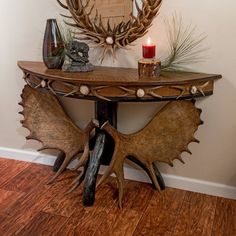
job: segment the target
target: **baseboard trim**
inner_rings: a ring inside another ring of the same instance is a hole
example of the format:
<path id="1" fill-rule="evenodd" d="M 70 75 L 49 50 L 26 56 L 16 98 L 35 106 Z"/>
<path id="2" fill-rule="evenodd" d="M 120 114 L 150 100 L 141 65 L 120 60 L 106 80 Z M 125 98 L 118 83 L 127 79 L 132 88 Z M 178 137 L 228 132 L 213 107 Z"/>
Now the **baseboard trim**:
<path id="1" fill-rule="evenodd" d="M 191 191 L 196 192 L 217 196 L 223 197 L 236 200 L 236 187 L 217 183 L 199 180 L 185 177 L 175 176 L 176 175 L 163 174 L 163 177 L 167 186 L 169 187 Z M 33 151 L 24 150 L 0 147 L 0 157 L 17 160 L 35 163 L 47 165 L 52 166 L 56 158 L 55 156 L 51 155 L 44 154 Z M 141 170 L 135 169 L 125 166 L 124 171 L 126 179 L 138 181 L 143 182 L 150 182 L 148 176 Z M 103 165 L 100 169 L 100 174 L 103 174 L 106 168 Z M 73 167 L 73 162 L 72 164 L 70 167 Z"/>

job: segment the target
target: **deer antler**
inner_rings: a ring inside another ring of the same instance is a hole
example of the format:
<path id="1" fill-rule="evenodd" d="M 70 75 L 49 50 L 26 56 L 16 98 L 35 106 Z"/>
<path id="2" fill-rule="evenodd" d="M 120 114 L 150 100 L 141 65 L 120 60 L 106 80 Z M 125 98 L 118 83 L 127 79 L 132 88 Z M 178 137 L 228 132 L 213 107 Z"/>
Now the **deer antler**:
<path id="1" fill-rule="evenodd" d="M 39 151 L 47 149 L 55 149 L 65 153 L 65 158 L 61 166 L 53 178 L 48 183 L 52 183 L 66 168 L 73 158 L 77 157 L 77 154 L 83 152 L 80 161 L 84 166 L 89 155 L 89 145 L 90 133 L 94 128 L 99 126 L 98 122 L 94 120 L 91 121 L 84 130 L 82 130 L 76 126 L 73 122 L 67 115 L 60 104 L 57 98 L 53 95 L 49 93 L 44 94 L 35 89 L 31 88 L 30 86 L 26 85 L 23 90 L 21 97 L 22 97 L 22 101 L 19 105 L 23 106 L 23 111 L 19 113 L 24 116 L 24 120 L 21 121 L 22 125 L 30 131 L 30 135 L 25 138 L 28 139 L 33 139 L 41 142 L 43 146 Z"/>
<path id="2" fill-rule="evenodd" d="M 112 28 L 108 19 L 107 26 L 103 24 L 101 15 L 98 15 L 97 10 L 94 19 L 91 19 L 90 16 L 94 10 L 94 4 L 91 8 L 89 5 L 90 0 L 86 0 L 84 5 L 81 0 L 66 0 L 66 4 L 63 4 L 60 0 L 56 0 L 62 7 L 70 12 L 71 16 L 67 16 L 65 17 L 73 19 L 74 23 L 66 22 L 66 24 L 78 28 L 86 36 L 82 39 L 88 40 L 94 43 L 98 47 L 103 47 L 104 49 L 102 60 L 109 51 L 115 58 L 115 51 L 119 48 L 123 48 L 129 45 L 137 39 L 143 37 L 147 32 L 153 20 L 158 13 L 162 3 L 162 0 L 142 0 L 142 9 L 140 9 L 137 0 L 135 0 L 135 3 L 137 11 L 137 18 L 131 12 L 130 20 L 127 22 L 121 22 Z"/>
<path id="3" fill-rule="evenodd" d="M 150 123 L 140 131 L 133 134 L 127 135 L 120 133 L 107 122 L 102 127 L 102 129 L 108 132 L 112 136 L 115 141 L 115 149 L 110 166 L 108 168 L 100 180 L 99 185 L 105 181 L 111 173 L 115 173 L 117 179 L 119 190 L 119 206 L 122 207 L 122 203 L 124 183 L 124 178 L 123 165 L 125 160 L 129 155 L 134 157 L 146 166 L 153 183 L 158 190 L 159 188 L 158 182 L 153 167 L 153 163 L 156 161 L 163 162 L 173 166 L 173 162 L 176 158 L 182 162 L 181 153 L 184 152 L 191 153 L 188 148 L 189 143 L 194 142 L 200 142 L 193 137 L 199 125 L 203 123 L 200 118 L 201 110 L 196 108 L 192 101 L 173 101 L 168 104 L 159 112 L 156 115 Z"/>

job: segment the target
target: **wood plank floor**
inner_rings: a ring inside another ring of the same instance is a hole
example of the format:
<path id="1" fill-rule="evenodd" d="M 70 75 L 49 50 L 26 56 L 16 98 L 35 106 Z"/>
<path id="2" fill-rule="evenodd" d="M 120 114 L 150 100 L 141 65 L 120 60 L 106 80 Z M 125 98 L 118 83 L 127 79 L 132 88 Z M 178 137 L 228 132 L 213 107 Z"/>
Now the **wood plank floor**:
<path id="1" fill-rule="evenodd" d="M 152 189 L 151 185 L 127 180 L 125 188 L 126 192 L 124 202 L 124 207 L 121 211 L 117 205 L 117 192 L 115 179 L 111 177 L 109 182 L 101 187 L 97 192 L 95 206 L 88 208 L 83 207 L 81 202 L 82 196 L 82 188 L 69 195 L 64 194 L 69 187 L 76 174 L 75 172 L 67 171 L 63 174 L 55 184 L 50 186 L 46 186 L 47 179 L 53 175 L 51 167 L 6 159 L 0 158 L 0 236 L 7 236 L 13 235 L 36 236 L 40 235 L 77 236 L 97 235 L 106 236 L 113 235 L 123 236 L 158 235 L 175 236 L 202 235 L 206 236 L 210 235 L 219 236 L 236 236 L 236 201 L 207 195 L 169 188 L 160 195 Z"/>

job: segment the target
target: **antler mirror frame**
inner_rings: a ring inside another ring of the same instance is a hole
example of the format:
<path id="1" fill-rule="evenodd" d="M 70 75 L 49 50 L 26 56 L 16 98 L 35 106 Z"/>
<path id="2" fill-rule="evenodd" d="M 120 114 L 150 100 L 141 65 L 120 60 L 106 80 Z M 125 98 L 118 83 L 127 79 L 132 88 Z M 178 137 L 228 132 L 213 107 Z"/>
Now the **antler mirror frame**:
<path id="1" fill-rule="evenodd" d="M 134 16 L 131 12 L 130 18 L 127 22 L 123 21 L 117 24 L 111 25 L 109 18 L 106 24 L 103 22 L 102 17 L 95 8 L 94 4 L 90 5 L 90 0 L 65 0 L 65 3 L 62 3 L 61 0 L 57 0 L 61 7 L 69 11 L 71 15 L 69 16 L 61 15 L 67 18 L 73 20 L 73 24 L 72 22 L 64 21 L 67 25 L 78 28 L 81 34 L 85 35 L 81 39 L 89 41 L 91 43 L 96 44 L 93 46 L 103 48 L 102 61 L 106 54 L 111 53 L 115 58 L 115 53 L 117 49 L 123 48 L 129 45 L 137 39 L 143 37 L 148 31 L 151 25 L 153 20 L 158 13 L 162 3 L 162 0 L 142 0 L 142 8 L 139 7 L 137 0 L 134 0 L 137 11 L 137 16 Z M 91 17 L 93 13 L 96 16 Z"/>

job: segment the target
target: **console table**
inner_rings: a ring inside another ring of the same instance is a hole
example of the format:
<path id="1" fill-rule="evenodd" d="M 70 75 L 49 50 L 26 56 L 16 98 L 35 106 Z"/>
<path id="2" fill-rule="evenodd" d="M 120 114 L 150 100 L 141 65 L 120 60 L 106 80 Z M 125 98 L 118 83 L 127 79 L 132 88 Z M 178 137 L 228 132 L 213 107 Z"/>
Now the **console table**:
<path id="1" fill-rule="evenodd" d="M 221 75 L 217 75 L 200 73 L 172 72 L 163 72 L 158 79 L 151 78 L 139 78 L 137 69 L 124 68 L 96 67 L 93 72 L 85 73 L 66 73 L 60 70 L 50 70 L 46 68 L 42 62 L 35 62 L 19 61 L 18 65 L 24 74 L 24 79 L 29 87 L 35 90 L 42 92 L 42 96 L 48 92 L 57 96 L 69 97 L 79 99 L 86 99 L 95 101 L 96 118 L 100 124 L 96 126 L 96 135 L 89 141 L 90 150 L 94 150 L 91 156 L 84 166 L 85 170 L 77 180 L 77 187 L 84 179 L 84 192 L 83 201 L 85 205 L 93 205 L 95 198 L 96 180 L 100 164 L 109 165 L 115 148 L 115 141 L 107 131 L 99 128 L 107 121 L 115 128 L 117 123 L 117 104 L 120 102 L 150 102 L 173 101 L 190 100 L 199 97 L 213 95 L 214 81 L 221 78 Z M 65 152 L 58 148 L 48 146 L 43 149 L 52 148 L 59 149 L 60 152 L 53 168 L 57 173 L 65 159 Z M 153 170 L 161 190 L 165 190 L 165 184 L 158 168 L 157 162 L 153 162 Z M 144 163 L 130 154 L 127 158 L 132 161 L 146 171 L 153 181 L 152 173 Z M 23 89 L 23 101 L 28 96 Z M 25 115 L 24 109 L 21 114 Z M 37 107 L 37 104 L 30 104 Z M 28 139 L 33 138 L 32 135 Z"/>

